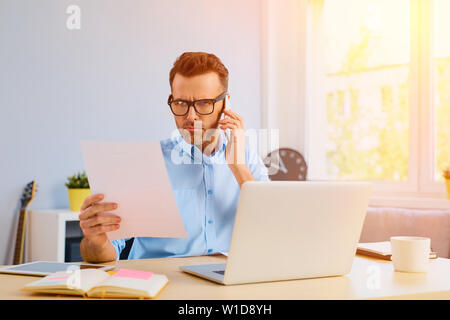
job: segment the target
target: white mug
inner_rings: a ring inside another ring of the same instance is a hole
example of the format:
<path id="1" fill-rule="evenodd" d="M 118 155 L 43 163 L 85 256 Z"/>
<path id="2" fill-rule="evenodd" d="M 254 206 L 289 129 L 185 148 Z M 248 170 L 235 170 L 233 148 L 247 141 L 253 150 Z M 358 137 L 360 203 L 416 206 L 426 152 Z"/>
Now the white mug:
<path id="1" fill-rule="evenodd" d="M 408 272 L 427 272 L 428 270 L 430 249 L 430 238 L 422 237 L 400 236 L 390 237 L 392 254 L 391 259 L 393 262 L 395 271 Z"/>

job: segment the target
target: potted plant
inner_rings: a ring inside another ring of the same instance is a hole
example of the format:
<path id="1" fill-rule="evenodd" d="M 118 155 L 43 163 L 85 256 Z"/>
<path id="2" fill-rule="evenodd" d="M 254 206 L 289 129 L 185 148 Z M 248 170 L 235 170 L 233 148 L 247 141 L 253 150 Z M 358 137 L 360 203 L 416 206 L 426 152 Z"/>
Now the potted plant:
<path id="1" fill-rule="evenodd" d="M 80 211 L 83 202 L 84 202 L 85 198 L 91 195 L 88 179 L 84 171 L 81 173 L 77 173 L 74 175 L 67 178 L 65 185 L 68 189 L 69 202 L 71 211 Z"/>
<path id="2" fill-rule="evenodd" d="M 445 180 L 446 184 L 447 192 L 447 196 L 450 201 L 450 167 L 449 167 L 443 171 L 443 176 Z"/>

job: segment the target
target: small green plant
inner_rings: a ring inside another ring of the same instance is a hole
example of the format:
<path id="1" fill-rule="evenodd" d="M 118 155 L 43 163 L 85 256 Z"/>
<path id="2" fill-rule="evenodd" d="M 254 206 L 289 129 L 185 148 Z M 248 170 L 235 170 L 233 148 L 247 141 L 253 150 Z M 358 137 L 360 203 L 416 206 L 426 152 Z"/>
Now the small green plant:
<path id="1" fill-rule="evenodd" d="M 66 187 L 70 189 L 83 188 L 87 189 L 89 188 L 89 184 L 88 179 L 85 172 L 84 171 L 81 173 L 78 172 L 78 173 L 72 176 L 67 178 L 68 180 L 65 184 Z"/>

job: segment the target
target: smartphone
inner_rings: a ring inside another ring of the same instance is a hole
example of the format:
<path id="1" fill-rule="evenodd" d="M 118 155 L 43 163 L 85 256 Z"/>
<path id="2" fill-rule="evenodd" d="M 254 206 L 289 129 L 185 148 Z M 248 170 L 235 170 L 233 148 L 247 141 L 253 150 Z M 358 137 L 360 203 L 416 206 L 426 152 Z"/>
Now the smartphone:
<path id="1" fill-rule="evenodd" d="M 223 110 L 226 110 L 224 109 L 229 108 L 230 110 L 231 103 L 230 94 L 227 94 L 224 100 L 224 104 L 221 112 L 220 120 L 224 119 L 225 115 L 224 116 Z"/>
<path id="2" fill-rule="evenodd" d="M 224 114 L 223 110 L 227 108 L 230 109 L 231 109 L 231 98 L 229 93 L 228 93 L 225 98 L 224 101 L 224 105 L 222 110 L 220 119 L 224 119 L 225 118 L 225 114 Z M 228 141 L 230 140 L 230 133 L 231 135 L 230 129 L 226 129 L 222 131 L 224 131 Z"/>

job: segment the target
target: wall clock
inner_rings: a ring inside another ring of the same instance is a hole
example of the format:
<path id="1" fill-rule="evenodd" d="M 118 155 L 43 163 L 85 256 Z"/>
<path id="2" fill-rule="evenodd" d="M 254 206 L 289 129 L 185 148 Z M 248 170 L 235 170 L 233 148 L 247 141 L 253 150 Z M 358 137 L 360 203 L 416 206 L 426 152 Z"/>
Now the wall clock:
<path id="1" fill-rule="evenodd" d="M 269 178 L 273 181 L 302 181 L 306 180 L 307 176 L 307 164 L 303 156 L 297 151 L 293 149 L 287 148 L 280 148 L 269 153 L 264 160 L 264 165 L 268 168 L 269 174 Z"/>

